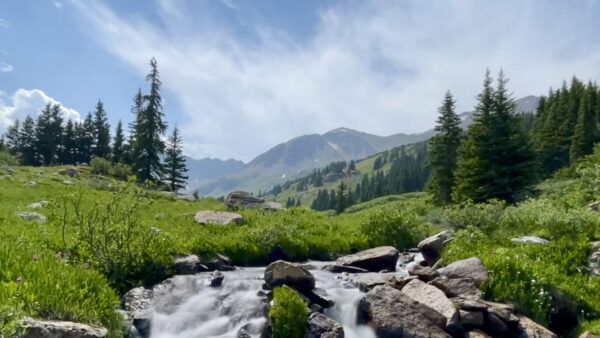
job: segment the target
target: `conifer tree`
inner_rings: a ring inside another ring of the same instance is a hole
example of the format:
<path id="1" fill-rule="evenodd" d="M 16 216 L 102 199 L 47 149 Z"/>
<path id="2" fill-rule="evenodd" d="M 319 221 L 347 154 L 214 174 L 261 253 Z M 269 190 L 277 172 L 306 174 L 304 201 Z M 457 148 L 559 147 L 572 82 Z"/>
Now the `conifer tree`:
<path id="1" fill-rule="evenodd" d="M 449 90 L 445 96 L 442 106 L 438 109 L 439 115 L 435 129 L 437 135 L 430 140 L 429 157 L 429 166 L 432 170 L 432 174 L 427 186 L 428 190 L 432 193 L 435 202 L 442 205 L 450 203 L 452 190 L 454 186 L 454 172 L 456 168 L 458 146 L 460 145 L 460 140 L 462 131 L 460 127 L 461 120 L 455 112 L 455 102 Z"/>
<path id="2" fill-rule="evenodd" d="M 338 214 L 343 212 L 345 210 L 347 203 L 347 197 L 346 186 L 344 182 L 342 180 L 338 186 L 337 195 L 336 193 L 337 201 L 336 199 L 335 209 Z"/>
<path id="3" fill-rule="evenodd" d="M 104 109 L 102 100 L 98 100 L 93 116 L 93 140 L 93 157 L 101 157 L 107 159 L 110 154 L 110 127 L 107 120 L 107 115 Z"/>
<path id="4" fill-rule="evenodd" d="M 125 140 L 123 132 L 121 119 L 119 120 L 116 128 L 115 135 L 113 142 L 112 151 L 112 163 L 118 163 L 123 162 L 124 158 L 125 148 Z"/>
<path id="5" fill-rule="evenodd" d="M 591 84 L 584 94 L 579 104 L 578 119 L 577 123 L 574 128 L 574 133 L 570 148 L 570 161 L 573 162 L 582 157 L 592 152 L 594 143 L 597 139 L 597 129 L 596 118 L 594 108 L 594 101 L 595 91 Z"/>
<path id="6" fill-rule="evenodd" d="M 75 127 L 75 135 L 77 146 L 77 154 L 76 159 L 77 163 L 89 163 L 91 159 L 92 148 L 94 140 L 93 133 L 94 133 L 93 126 L 93 118 L 91 113 L 88 113 L 86 117 L 83 122 L 79 123 Z"/>
<path id="7" fill-rule="evenodd" d="M 22 164 L 31 166 L 40 164 L 37 160 L 37 145 L 35 123 L 33 118 L 28 115 L 25 119 L 23 123 L 19 132 L 19 145 L 18 152 L 21 159 Z"/>
<path id="8" fill-rule="evenodd" d="M 61 162 L 64 164 L 75 164 L 77 161 L 77 143 L 75 126 L 72 120 L 69 119 L 64 129 L 63 135 L 61 157 Z"/>
<path id="9" fill-rule="evenodd" d="M 133 151 L 133 165 L 135 173 L 140 181 L 150 180 L 157 183 L 161 178 L 163 169 L 160 159 L 166 146 L 161 138 L 167 127 L 165 122 L 163 122 L 162 101 L 160 94 L 160 89 L 161 83 L 158 72 L 156 59 L 152 58 L 150 62 L 151 69 L 150 73 L 146 76 L 146 80 L 150 81 L 150 94 L 144 97 L 144 107 L 139 112 L 135 123 Z"/>
<path id="10" fill-rule="evenodd" d="M 171 191 L 176 192 L 181 189 L 185 188 L 185 183 L 188 178 L 185 174 L 188 170 L 185 163 L 185 158 L 182 151 L 181 138 L 177 127 L 175 127 L 172 134 L 169 138 L 168 142 L 168 146 L 165 153 L 166 153 L 164 166 L 165 170 L 165 178 L 170 187 Z"/>
<path id="11" fill-rule="evenodd" d="M 7 147 L 6 146 L 5 136 L 3 133 L 0 137 L 0 152 L 5 151 Z"/>
<path id="12" fill-rule="evenodd" d="M 20 148 L 20 131 L 21 125 L 19 119 L 15 120 L 14 124 L 8 127 L 6 135 L 7 141 L 6 141 L 8 146 L 13 154 L 17 154 Z"/>
<path id="13" fill-rule="evenodd" d="M 52 165 L 58 163 L 58 157 L 62 134 L 62 114 L 60 105 L 48 103 L 42 110 L 37 120 L 35 128 L 36 136 L 36 143 L 37 154 L 39 157 L 39 162 L 45 165 Z"/>

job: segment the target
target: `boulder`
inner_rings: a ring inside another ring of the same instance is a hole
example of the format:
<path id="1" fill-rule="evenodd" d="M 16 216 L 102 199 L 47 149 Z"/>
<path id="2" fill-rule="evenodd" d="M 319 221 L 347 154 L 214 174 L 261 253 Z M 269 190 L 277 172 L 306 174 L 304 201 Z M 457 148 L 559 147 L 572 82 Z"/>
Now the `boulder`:
<path id="1" fill-rule="evenodd" d="M 418 277 L 419 279 L 423 281 L 428 282 L 440 276 L 439 272 L 436 270 L 430 267 L 425 267 L 418 264 L 412 264 L 408 270 L 409 275 Z"/>
<path id="2" fill-rule="evenodd" d="M 485 282 L 489 279 L 489 274 L 487 268 L 483 264 L 479 258 L 473 257 L 470 258 L 454 262 L 443 268 L 438 269 L 438 271 L 442 276 L 446 276 L 448 278 L 471 278 L 477 286 L 478 286 Z"/>
<path id="3" fill-rule="evenodd" d="M 368 270 L 360 268 L 349 266 L 342 266 L 334 264 L 335 265 L 327 265 L 323 267 L 323 270 L 328 271 L 334 273 L 345 273 L 343 272 L 350 273 L 366 273 L 369 271 Z"/>
<path id="4" fill-rule="evenodd" d="M 73 182 L 70 180 L 63 180 L 62 183 L 66 185 L 73 185 Z"/>
<path id="5" fill-rule="evenodd" d="M 301 291 L 312 290 L 315 286 L 315 278 L 309 271 L 300 265 L 281 260 L 269 264 L 265 270 L 264 275 L 265 284 L 270 288 L 282 285 L 286 285 Z"/>
<path id="6" fill-rule="evenodd" d="M 270 211 L 278 211 L 287 210 L 282 204 L 278 202 L 274 202 L 270 201 L 271 202 L 264 202 L 262 206 L 262 209 Z"/>
<path id="7" fill-rule="evenodd" d="M 121 304 L 123 309 L 133 317 L 137 314 L 148 312 L 152 308 L 153 300 L 154 295 L 152 289 L 147 289 L 143 287 L 136 287 L 136 288 L 129 290 L 122 298 Z"/>
<path id="8" fill-rule="evenodd" d="M 546 328 L 538 324 L 532 320 L 526 317 L 519 317 L 519 323 L 520 327 L 524 333 L 520 337 L 527 338 L 525 337 L 546 338 L 558 338 L 558 336 Z"/>
<path id="9" fill-rule="evenodd" d="M 244 328 L 240 328 L 237 333 L 236 338 L 252 338 L 252 337 Z"/>
<path id="10" fill-rule="evenodd" d="M 225 255 L 220 253 L 217 253 L 215 258 L 205 263 L 205 264 L 209 271 L 217 270 L 224 271 L 232 271 L 236 269 L 231 259 Z"/>
<path id="11" fill-rule="evenodd" d="M 398 250 L 391 246 L 383 246 L 358 252 L 354 254 L 341 257 L 336 260 L 336 265 L 345 266 L 351 266 L 360 268 L 374 272 L 378 272 L 386 269 L 390 271 L 395 271 L 397 261 L 399 254 Z"/>
<path id="12" fill-rule="evenodd" d="M 41 223 L 45 223 L 47 218 L 43 215 L 39 213 L 33 212 L 18 212 L 17 215 L 18 216 L 22 219 L 28 221 L 36 221 Z"/>
<path id="13" fill-rule="evenodd" d="M 36 185 L 36 182 L 32 181 L 29 181 L 26 183 L 25 184 L 26 187 L 31 187 Z"/>
<path id="14" fill-rule="evenodd" d="M 510 331 L 508 327 L 499 317 L 491 313 L 487 313 L 487 326 L 488 326 L 486 331 L 490 333 L 494 337 L 503 337 L 507 336 Z"/>
<path id="15" fill-rule="evenodd" d="M 188 275 L 195 274 L 202 271 L 207 271 L 208 267 L 202 264 L 199 257 L 195 255 L 189 255 L 187 256 L 176 256 L 174 259 L 174 263 L 171 267 L 175 274 L 182 275 Z"/>
<path id="16" fill-rule="evenodd" d="M 386 285 L 381 285 L 374 288 L 367 293 L 361 300 L 357 312 L 359 324 L 367 324 L 375 330 L 377 337 L 382 338 L 404 337 L 423 338 L 445 338 L 450 337 L 444 330 L 446 319 L 438 312 L 414 300 L 403 292 Z"/>
<path id="17" fill-rule="evenodd" d="M 407 295 L 414 300 L 436 311 L 446 319 L 446 328 L 450 331 L 456 331 L 460 326 L 459 313 L 454 304 L 442 291 L 435 287 L 421 281 L 421 280 L 416 279 L 411 281 L 402 288 L 401 292 Z"/>
<path id="18" fill-rule="evenodd" d="M 236 191 L 228 194 L 225 200 L 225 204 L 228 209 L 243 208 L 257 208 L 262 207 L 265 201 L 263 199 L 252 196 L 250 193 L 242 191 Z"/>
<path id="19" fill-rule="evenodd" d="M 600 276 L 600 241 L 596 242 L 592 242 L 592 252 L 589 258 L 588 259 L 588 265 L 589 271 L 592 276 Z"/>
<path id="20" fill-rule="evenodd" d="M 276 245 L 269 253 L 267 259 L 269 263 L 279 260 L 290 261 L 289 257 L 281 247 L 280 245 Z"/>
<path id="21" fill-rule="evenodd" d="M 589 331 L 587 331 L 585 332 L 578 337 L 579 338 L 596 338 L 600 337 L 596 335 Z"/>
<path id="22" fill-rule="evenodd" d="M 70 167 L 59 171 L 59 174 L 64 175 L 71 177 L 75 177 L 78 176 L 78 169 L 75 167 Z"/>
<path id="23" fill-rule="evenodd" d="M 423 256 L 428 265 L 431 266 L 439 260 L 441 251 L 444 247 L 448 241 L 452 239 L 454 235 L 451 230 L 445 230 L 433 236 L 427 238 L 423 240 L 418 244 L 418 248 L 420 249 Z"/>
<path id="24" fill-rule="evenodd" d="M 224 277 L 223 273 L 218 270 L 214 270 L 216 271 L 211 272 L 209 276 L 209 280 L 211 288 L 212 287 L 219 287 L 221 286 L 225 276 Z"/>
<path id="25" fill-rule="evenodd" d="M 20 329 L 25 332 L 18 335 L 21 338 L 103 338 L 107 336 L 107 329 L 94 327 L 88 325 L 65 321 L 49 321 L 37 320 L 27 317 L 20 321 Z"/>
<path id="26" fill-rule="evenodd" d="M 448 297 L 459 297 L 465 299 L 469 299 L 478 300 L 482 298 L 482 293 L 477 287 L 474 283 L 472 279 L 468 278 L 463 278 L 449 279 L 445 277 L 439 277 L 432 280 L 429 284 L 433 285 L 444 292 Z"/>
<path id="27" fill-rule="evenodd" d="M 43 200 L 27 205 L 27 209 L 28 208 L 32 209 L 43 208 L 48 205 L 48 201 Z"/>
<path id="28" fill-rule="evenodd" d="M 600 212 L 600 201 L 597 201 L 590 203 L 588 206 L 589 209 L 593 211 Z"/>
<path id="29" fill-rule="evenodd" d="M 308 320 L 308 327 L 306 332 L 303 338 L 344 338 L 344 332 L 342 327 L 339 323 L 323 314 L 318 312 L 312 312 Z"/>
<path id="30" fill-rule="evenodd" d="M 236 213 L 218 211 L 204 210 L 205 211 L 200 211 L 195 214 L 195 221 L 200 224 L 210 224 L 227 225 L 233 222 L 238 224 L 242 224 L 245 222 L 244 218 L 240 215 Z"/>
<path id="31" fill-rule="evenodd" d="M 462 325 L 473 328 L 473 327 L 477 327 L 479 328 L 483 327 L 485 322 L 485 318 L 483 312 L 479 311 L 468 311 L 460 310 L 459 312 Z"/>
<path id="32" fill-rule="evenodd" d="M 541 244 L 545 244 L 549 241 L 548 240 L 535 236 L 522 236 L 524 237 L 512 238 L 511 240 L 512 242 L 521 243 Z"/>
<path id="33" fill-rule="evenodd" d="M 373 273 L 365 273 L 357 276 L 357 281 L 356 283 L 359 289 L 364 292 L 367 292 L 377 286 L 382 285 L 388 285 L 397 289 L 401 289 L 408 281 L 401 277 L 397 276 L 393 274 Z"/>
<path id="34" fill-rule="evenodd" d="M 478 330 L 468 331 L 465 337 L 468 338 L 491 338 L 491 337 L 482 331 Z"/>
<path id="35" fill-rule="evenodd" d="M 335 305 L 335 303 L 332 298 L 330 298 L 325 289 L 315 288 L 311 290 L 306 290 L 302 293 L 308 299 L 310 303 L 318 305 L 323 308 L 327 308 L 331 307 Z"/>

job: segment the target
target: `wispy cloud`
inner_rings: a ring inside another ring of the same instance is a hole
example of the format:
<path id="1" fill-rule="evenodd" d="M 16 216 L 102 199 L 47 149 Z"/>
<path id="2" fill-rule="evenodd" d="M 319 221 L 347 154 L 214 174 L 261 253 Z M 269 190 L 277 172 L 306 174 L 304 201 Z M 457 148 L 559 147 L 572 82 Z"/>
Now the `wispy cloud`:
<path id="1" fill-rule="evenodd" d="M 10 28 L 11 26 L 10 21 L 9 23 L 6 19 L 0 18 L 0 28 Z"/>
<path id="2" fill-rule="evenodd" d="M 8 127 L 14 123 L 17 119 L 23 121 L 28 114 L 35 118 L 43 107 L 48 103 L 55 104 L 61 104 L 60 102 L 49 96 L 44 91 L 37 89 L 28 90 L 20 88 L 12 96 L 0 90 L 0 134 L 4 133 Z M 65 119 L 80 120 L 80 115 L 76 110 L 62 106 L 62 112 Z"/>
<path id="3" fill-rule="evenodd" d="M 12 65 L 5 62 L 0 62 L 0 72 L 11 72 L 15 69 L 14 68 Z"/>
<path id="4" fill-rule="evenodd" d="M 63 8 L 63 3 L 62 3 L 58 1 L 54 1 L 53 4 L 55 8 L 59 9 L 59 10 Z"/>
<path id="5" fill-rule="evenodd" d="M 432 126 L 444 92 L 449 89 L 455 93 L 461 110 L 471 110 L 486 67 L 496 71 L 502 67 L 512 79 L 510 86 L 517 95 L 544 94 L 549 87 L 575 74 L 586 79 L 600 77 L 600 36 L 596 33 L 600 28 L 596 16 L 600 5 L 590 2 L 568 7 L 560 2 L 532 2 L 510 1 L 497 3 L 473 1 L 393 2 L 378 0 L 332 6 L 319 12 L 314 35 L 300 39 L 263 21 L 247 23 L 251 16 L 239 18 L 258 41 L 245 41 L 229 25 L 214 18 L 178 10 L 173 2 L 164 1 L 163 9 L 161 22 L 127 18 L 96 2 L 77 2 L 78 8 L 92 28 L 94 37 L 109 51 L 141 73 L 147 72 L 147 61 L 152 55 L 157 57 L 165 88 L 175 95 L 187 121 L 182 129 L 190 154 L 198 157 L 208 155 L 249 159 L 279 142 L 304 133 L 320 132 L 343 126 L 379 134 L 424 131 Z M 191 25 L 179 19 L 184 14 Z M 578 18 L 577 25 L 571 24 L 574 17 Z"/>

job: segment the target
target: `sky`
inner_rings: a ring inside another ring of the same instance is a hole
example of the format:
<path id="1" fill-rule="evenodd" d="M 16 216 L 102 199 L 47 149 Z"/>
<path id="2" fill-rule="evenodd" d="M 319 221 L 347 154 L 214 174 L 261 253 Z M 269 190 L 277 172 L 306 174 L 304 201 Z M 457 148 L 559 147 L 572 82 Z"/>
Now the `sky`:
<path id="1" fill-rule="evenodd" d="M 151 57 L 157 59 L 163 87 L 164 113 L 170 128 L 177 126 L 182 132 L 185 154 L 195 158 L 210 157 L 248 161 L 279 143 L 304 134 L 322 133 L 342 126 L 379 135 L 422 132 L 433 127 L 444 94 L 448 89 L 455 95 L 458 112 L 472 111 L 487 67 L 494 75 L 502 68 L 511 80 L 509 86 L 515 98 L 531 95 L 543 95 L 574 75 L 586 81 L 600 79 L 600 1 L 501 1 L 459 0 L 455 1 L 303 0 L 150 0 L 146 1 L 20 0 L 0 2 L 0 134 L 17 119 L 22 119 L 28 114 L 35 116 L 46 102 L 60 103 L 67 118 L 79 119 L 92 110 L 99 99 L 103 101 L 113 128 L 120 119 L 126 124 L 133 120 L 130 110 L 136 90 L 148 91 L 149 85 L 145 80 Z"/>

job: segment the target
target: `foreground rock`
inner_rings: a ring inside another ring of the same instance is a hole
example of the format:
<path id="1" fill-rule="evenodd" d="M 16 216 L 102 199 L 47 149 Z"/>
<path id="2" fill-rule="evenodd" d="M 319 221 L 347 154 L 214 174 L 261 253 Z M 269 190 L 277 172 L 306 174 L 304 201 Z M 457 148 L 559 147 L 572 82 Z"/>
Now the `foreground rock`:
<path id="1" fill-rule="evenodd" d="M 107 329 L 103 328 L 98 328 L 78 323 L 63 321 L 43 321 L 30 318 L 24 318 L 20 323 L 20 328 L 26 332 L 19 335 L 20 338 L 103 338 L 107 336 Z"/>
<path id="2" fill-rule="evenodd" d="M 590 203 L 588 206 L 589 209 L 593 211 L 600 212 L 600 201 L 597 201 Z"/>
<path id="3" fill-rule="evenodd" d="M 361 299 L 358 310 L 358 319 L 359 323 L 367 324 L 376 331 L 377 337 L 381 338 L 404 337 L 425 338 L 450 337 L 444 330 L 446 323 L 446 318 L 436 311 L 414 300 L 403 292 L 386 285 L 376 287 L 370 291 Z"/>
<path id="4" fill-rule="evenodd" d="M 315 278 L 309 271 L 300 265 L 280 260 L 268 265 L 265 270 L 264 277 L 265 282 L 270 289 L 277 286 L 286 285 L 291 287 L 300 291 L 305 291 L 312 290 L 315 286 Z"/>
<path id="5" fill-rule="evenodd" d="M 32 209 L 43 208 L 48 205 L 48 201 L 43 200 L 27 205 L 27 209 L 28 208 Z"/>
<path id="6" fill-rule="evenodd" d="M 418 277 L 420 279 L 426 282 L 428 282 L 440 276 L 439 272 L 436 270 L 430 267 L 425 267 L 418 264 L 413 264 L 408 270 L 409 275 Z"/>
<path id="7" fill-rule="evenodd" d="M 59 174 L 64 175 L 71 177 L 75 177 L 78 176 L 78 171 L 76 167 L 68 167 L 70 168 L 66 168 L 60 171 L 59 170 Z"/>
<path id="8" fill-rule="evenodd" d="M 474 283 L 472 279 L 468 278 L 463 278 L 449 279 L 445 277 L 437 277 L 429 283 L 441 290 L 449 297 L 460 297 L 464 299 L 478 300 L 482 298 L 482 293 L 477 287 Z"/>
<path id="9" fill-rule="evenodd" d="M 211 287 L 219 287 L 222 285 L 225 275 L 224 277 L 223 273 L 218 270 L 214 270 L 216 271 L 211 272 L 209 276 L 209 282 Z"/>
<path id="10" fill-rule="evenodd" d="M 174 263 L 171 268 L 177 275 L 186 275 L 195 274 L 199 272 L 206 271 L 208 270 L 208 267 L 202 264 L 199 257 L 195 255 L 189 255 L 187 256 L 178 256 L 174 258 Z"/>
<path id="11" fill-rule="evenodd" d="M 558 336 L 549 330 L 530 319 L 526 317 L 520 317 L 519 322 L 520 327 L 526 335 L 521 335 L 521 337 L 549 338 L 558 338 Z"/>
<path id="12" fill-rule="evenodd" d="M 36 221 L 41 223 L 45 223 L 47 218 L 43 215 L 39 213 L 33 212 L 20 212 L 16 214 L 21 218 L 21 219 L 29 221 Z"/>
<path id="13" fill-rule="evenodd" d="M 227 225 L 233 222 L 238 224 L 242 224 L 245 222 L 244 218 L 240 215 L 236 213 L 218 211 L 204 210 L 205 211 L 200 211 L 195 214 L 195 221 L 200 224 L 210 224 Z"/>
<path id="14" fill-rule="evenodd" d="M 423 240 L 418 244 L 418 248 L 420 249 L 423 256 L 428 265 L 432 266 L 439 260 L 441 251 L 444 247 L 454 236 L 452 230 L 445 230 L 435 235 L 430 237 Z"/>
<path id="15" fill-rule="evenodd" d="M 339 258 L 336 261 L 336 265 L 343 266 L 350 266 L 359 268 L 374 272 L 378 272 L 384 270 L 395 271 L 399 253 L 397 249 L 391 246 L 383 246 L 366 250 L 350 255 Z"/>
<path id="16" fill-rule="evenodd" d="M 592 245 L 592 252 L 589 258 L 588 259 L 588 267 L 591 275 L 596 276 L 600 276 L 600 241 L 598 242 L 593 242 Z"/>
<path id="17" fill-rule="evenodd" d="M 377 286 L 383 285 L 387 285 L 397 289 L 400 289 L 410 281 L 410 277 L 406 278 L 400 277 L 393 274 L 371 273 L 366 273 L 358 276 L 356 283 L 359 289 L 364 292 L 367 292 Z"/>
<path id="18" fill-rule="evenodd" d="M 264 210 L 273 211 L 279 211 L 286 210 L 286 209 L 281 203 L 277 202 L 265 202 L 262 206 L 262 207 Z"/>
<path id="19" fill-rule="evenodd" d="M 477 286 L 481 285 L 481 284 L 489 279 L 489 274 L 487 268 L 483 264 L 479 258 L 473 257 L 470 258 L 454 262 L 445 267 L 438 269 L 438 272 L 443 276 L 450 278 L 468 278 L 472 279 Z"/>
<path id="20" fill-rule="evenodd" d="M 454 332 L 458 330 L 460 326 L 459 314 L 453 302 L 447 298 L 443 292 L 434 286 L 425 283 L 420 280 L 416 279 L 411 281 L 402 288 L 401 292 L 407 295 L 414 300 L 434 310 L 446 318 L 446 329 L 451 332 Z"/>
<path id="21" fill-rule="evenodd" d="M 243 208 L 257 208 L 262 207 L 265 201 L 261 198 L 254 197 L 250 193 L 242 191 L 236 191 L 228 194 L 225 201 L 226 206 L 228 209 Z"/>
<path id="22" fill-rule="evenodd" d="M 511 240 L 512 242 L 521 243 L 541 244 L 545 244 L 548 243 L 548 240 L 535 236 L 524 236 L 522 237 L 516 238 L 512 238 Z"/>
<path id="23" fill-rule="evenodd" d="M 308 322 L 308 328 L 305 334 L 304 338 L 344 338 L 344 332 L 342 327 L 339 323 L 323 314 L 318 312 L 313 312 L 310 316 Z"/>
<path id="24" fill-rule="evenodd" d="M 154 291 L 143 287 L 137 287 L 129 291 L 123 296 L 121 304 L 123 309 L 129 317 L 131 329 L 132 331 L 136 331 L 141 337 L 148 337 L 150 333 L 152 316 Z"/>

